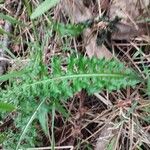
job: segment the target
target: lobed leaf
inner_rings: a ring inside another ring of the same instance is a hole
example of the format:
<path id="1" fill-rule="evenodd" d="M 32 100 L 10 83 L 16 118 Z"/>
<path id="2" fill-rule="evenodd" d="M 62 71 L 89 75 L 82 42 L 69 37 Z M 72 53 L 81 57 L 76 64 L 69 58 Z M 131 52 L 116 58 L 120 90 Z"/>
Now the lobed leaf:
<path id="1" fill-rule="evenodd" d="M 22 80 L 22 82 L 14 83 L 12 88 L 6 93 L 8 94 L 3 94 L 2 99 L 9 99 L 9 97 L 15 98 L 27 99 L 32 96 L 33 97 L 44 97 L 44 98 L 48 97 L 51 99 L 66 99 L 70 97 L 75 93 L 83 89 L 85 89 L 89 94 L 93 94 L 94 92 L 98 92 L 106 89 L 110 91 L 114 90 L 118 90 L 124 88 L 128 86 L 132 86 L 136 85 L 139 81 L 139 77 L 136 75 L 132 69 L 128 69 L 121 63 L 115 60 L 96 59 L 96 58 L 89 59 L 84 57 L 79 56 L 78 58 L 72 56 L 65 61 L 58 58 L 53 58 L 51 65 L 51 74 L 42 76 L 38 73 L 35 77 L 28 74 L 22 76 L 27 76 L 28 80 Z M 62 68 L 64 62 L 66 65 L 66 69 Z M 12 74 L 11 76 L 5 77 L 7 78 L 12 77 L 16 74 Z M 20 75 L 22 74 L 18 73 L 19 79 L 21 79 Z"/>

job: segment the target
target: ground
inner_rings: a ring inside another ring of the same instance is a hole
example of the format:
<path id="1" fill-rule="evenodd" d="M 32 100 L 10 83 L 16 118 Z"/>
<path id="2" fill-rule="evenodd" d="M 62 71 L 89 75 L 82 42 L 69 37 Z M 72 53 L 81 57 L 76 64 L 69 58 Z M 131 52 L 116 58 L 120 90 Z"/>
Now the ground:
<path id="1" fill-rule="evenodd" d="M 0 84 L 1 88 L 0 97 L 0 137 L 1 149 L 10 150 L 17 149 L 42 149 L 93 150 L 146 150 L 150 149 L 150 78 L 150 10 L 150 4 L 148 0 L 130 0 L 126 1 L 122 0 L 111 1 L 107 0 L 50 0 L 33 0 L 29 1 L 25 0 L 0 0 L 0 7 Z"/>

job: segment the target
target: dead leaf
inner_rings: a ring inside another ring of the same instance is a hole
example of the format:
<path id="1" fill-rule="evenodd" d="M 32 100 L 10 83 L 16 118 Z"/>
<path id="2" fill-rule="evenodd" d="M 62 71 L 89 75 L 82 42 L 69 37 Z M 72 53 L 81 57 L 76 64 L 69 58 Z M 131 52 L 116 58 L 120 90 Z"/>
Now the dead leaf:
<path id="1" fill-rule="evenodd" d="M 13 52 L 19 53 L 20 49 L 20 45 L 14 44 L 11 46 Z"/>
<path id="2" fill-rule="evenodd" d="M 123 23 L 119 23 L 116 25 L 117 31 L 112 34 L 112 39 L 119 40 L 129 40 L 131 38 L 135 37 L 139 35 L 141 30 L 138 30 L 134 27 L 130 25 Z"/>
<path id="3" fill-rule="evenodd" d="M 101 132 L 97 141 L 96 147 L 95 150 L 105 150 L 109 143 L 111 139 L 114 135 L 112 129 L 112 125 L 110 124 L 109 124 L 105 125 L 105 126 Z"/>
<path id="4" fill-rule="evenodd" d="M 134 37 L 139 35 L 143 29 L 139 28 L 137 24 L 136 23 L 137 18 L 139 17 L 141 13 L 140 10 L 145 9 L 149 4 L 149 0 L 140 0 L 142 1 L 136 0 L 127 0 L 129 1 L 121 0 L 117 0 L 113 1 L 110 7 L 109 13 L 109 17 L 112 19 L 114 19 L 116 15 L 117 16 L 121 18 L 122 18 L 121 23 L 117 24 L 118 32 L 113 34 L 112 39 L 121 39 L 119 40 L 125 39 L 127 40 Z"/>
<path id="5" fill-rule="evenodd" d="M 93 17 L 92 16 L 92 15 L 89 9 L 83 4 L 83 0 L 63 0 L 61 4 L 62 7 L 61 7 L 64 11 L 70 18 L 72 23 L 77 23 L 85 21 Z"/>
<path id="6" fill-rule="evenodd" d="M 0 27 L 2 27 L 3 26 L 5 22 L 4 21 L 0 19 Z"/>
<path id="7" fill-rule="evenodd" d="M 109 0 L 100 0 L 100 3 L 101 9 L 105 9 L 104 10 L 108 9 L 110 5 L 109 4 Z"/>
<path id="8" fill-rule="evenodd" d="M 0 60 L 0 75 L 1 75 L 5 74 L 7 70 L 9 65 L 8 61 L 2 60 Z"/>
<path id="9" fill-rule="evenodd" d="M 137 16 L 138 18 L 140 14 L 140 9 L 145 9 L 149 4 L 149 0 L 145 0 L 141 1 L 137 0 L 127 0 L 129 1 L 121 0 L 116 0 L 112 2 L 109 12 L 109 16 L 112 20 L 115 16 L 118 16 L 122 18 L 122 22 L 131 24 L 132 23 L 134 22 L 131 20 L 136 20 Z"/>
<path id="10" fill-rule="evenodd" d="M 102 57 L 101 58 L 103 57 L 108 58 L 112 58 L 112 54 L 111 53 L 104 45 L 100 46 L 98 46 L 96 42 L 97 36 L 96 34 L 92 36 L 89 40 L 88 42 L 87 40 L 89 35 L 93 33 L 92 32 L 91 29 L 85 29 L 87 30 L 83 33 L 84 37 L 84 43 L 86 43 L 88 44 L 85 44 L 86 52 L 90 58 L 94 56 L 98 57 L 98 58 Z"/>

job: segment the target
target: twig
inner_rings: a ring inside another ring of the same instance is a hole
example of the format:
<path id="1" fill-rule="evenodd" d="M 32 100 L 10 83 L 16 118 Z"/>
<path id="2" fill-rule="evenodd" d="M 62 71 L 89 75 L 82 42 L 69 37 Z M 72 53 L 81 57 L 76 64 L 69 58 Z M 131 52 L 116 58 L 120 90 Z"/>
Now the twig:
<path id="1" fill-rule="evenodd" d="M 107 99 L 107 100 L 99 94 L 98 93 L 94 93 L 95 96 L 99 99 L 106 105 L 111 108 L 113 105 L 110 100 Z"/>
<path id="2" fill-rule="evenodd" d="M 43 147 L 39 148 L 29 148 L 26 150 L 50 150 L 52 148 L 50 147 Z M 68 149 L 73 150 L 74 147 L 72 146 L 58 146 L 60 147 L 55 147 L 55 149 Z M 19 150 L 21 150 L 20 148 Z"/>

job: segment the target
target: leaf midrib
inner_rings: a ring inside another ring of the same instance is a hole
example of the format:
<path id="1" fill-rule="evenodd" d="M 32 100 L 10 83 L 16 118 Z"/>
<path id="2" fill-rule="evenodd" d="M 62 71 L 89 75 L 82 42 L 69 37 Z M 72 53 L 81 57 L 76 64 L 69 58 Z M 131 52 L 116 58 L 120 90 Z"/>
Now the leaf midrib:
<path id="1" fill-rule="evenodd" d="M 37 82 L 26 85 L 26 87 L 31 86 L 37 85 L 42 83 L 49 82 L 56 80 L 60 80 L 67 79 L 75 78 L 90 77 L 109 77 L 116 78 L 131 77 L 129 75 L 125 74 L 115 74 L 105 73 L 97 74 L 99 73 L 95 74 L 80 74 L 66 75 L 61 76 L 48 79 L 40 81 L 37 81 Z"/>

